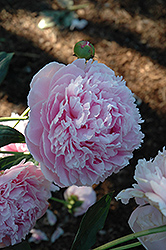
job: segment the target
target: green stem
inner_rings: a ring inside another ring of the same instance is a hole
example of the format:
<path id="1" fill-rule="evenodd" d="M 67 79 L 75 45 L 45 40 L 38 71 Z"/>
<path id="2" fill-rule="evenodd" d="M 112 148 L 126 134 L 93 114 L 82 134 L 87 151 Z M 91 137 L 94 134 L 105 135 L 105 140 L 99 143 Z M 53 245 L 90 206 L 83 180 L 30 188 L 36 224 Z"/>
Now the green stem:
<path id="1" fill-rule="evenodd" d="M 140 246 L 142 244 L 139 242 L 134 242 L 136 243 L 128 244 L 124 246 L 113 248 L 110 250 L 123 250 L 130 249 L 134 247 Z"/>
<path id="2" fill-rule="evenodd" d="M 29 106 L 27 109 L 26 107 L 26 110 L 21 114 L 20 118 L 23 117 L 25 117 L 28 113 L 30 110 Z M 13 129 L 19 122 L 19 118 L 18 120 L 14 126 L 13 125 Z"/>
<path id="3" fill-rule="evenodd" d="M 21 114 L 21 117 L 23 117 L 28 114 L 28 113 L 30 110 L 30 108 L 28 106 L 25 111 Z"/>
<path id="4" fill-rule="evenodd" d="M 26 120 L 30 117 L 26 116 L 23 116 L 25 117 L 0 117 L 0 122 L 9 121 L 15 121 L 22 120 Z"/>
<path id="5" fill-rule="evenodd" d="M 54 197 L 51 197 L 50 199 L 63 204 L 66 205 L 68 204 L 68 202 Z"/>
<path id="6" fill-rule="evenodd" d="M 166 225 L 158 227 L 157 227 L 145 230 L 135 233 L 130 234 L 126 236 L 120 238 L 107 243 L 101 246 L 94 249 L 92 250 L 103 250 L 108 249 L 116 245 L 123 243 L 127 241 L 133 240 L 133 239 L 147 235 L 152 234 L 158 233 L 166 231 Z"/>

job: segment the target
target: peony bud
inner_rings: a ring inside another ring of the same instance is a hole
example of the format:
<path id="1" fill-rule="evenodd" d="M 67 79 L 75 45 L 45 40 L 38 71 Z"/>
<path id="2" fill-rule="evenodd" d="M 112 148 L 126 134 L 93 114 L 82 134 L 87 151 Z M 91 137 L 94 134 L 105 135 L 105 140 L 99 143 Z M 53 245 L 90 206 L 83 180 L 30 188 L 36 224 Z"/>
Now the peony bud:
<path id="1" fill-rule="evenodd" d="M 78 216 L 84 214 L 88 209 L 88 208 L 96 202 L 96 194 L 92 187 L 83 186 L 79 187 L 75 185 L 72 185 L 65 190 L 64 195 L 65 200 L 68 202 L 67 208 L 70 213 L 73 213 L 74 216 Z"/>
<path id="2" fill-rule="evenodd" d="M 93 45 L 88 41 L 80 41 L 76 43 L 74 49 L 74 55 L 78 57 L 79 58 L 85 58 L 86 60 L 90 60 L 89 59 L 94 57 L 95 53 L 95 50 Z"/>

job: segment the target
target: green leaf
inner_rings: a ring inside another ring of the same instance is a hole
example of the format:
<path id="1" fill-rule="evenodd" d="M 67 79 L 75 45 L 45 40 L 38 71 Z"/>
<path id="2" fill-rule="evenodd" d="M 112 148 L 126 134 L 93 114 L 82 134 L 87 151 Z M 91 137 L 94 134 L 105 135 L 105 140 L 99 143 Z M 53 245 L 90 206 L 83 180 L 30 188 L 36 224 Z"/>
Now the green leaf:
<path id="1" fill-rule="evenodd" d="M 30 154 L 22 154 L 24 153 L 20 154 L 22 153 L 14 155 L 13 155 L 2 158 L 0 158 L 0 170 L 3 170 L 11 168 L 11 167 L 16 165 L 19 164 L 24 158 L 26 161 L 30 161 L 32 159 L 32 155 Z"/>
<path id="2" fill-rule="evenodd" d="M 10 62 L 14 54 L 15 53 L 12 53 L 0 52 L 0 84 L 2 83 L 6 76 Z"/>
<path id="3" fill-rule="evenodd" d="M 0 147 L 7 145 L 10 143 L 25 143 L 25 139 L 24 135 L 17 130 L 8 126 L 0 125 Z"/>
<path id="4" fill-rule="evenodd" d="M 100 200 L 90 207 L 84 216 L 82 220 L 79 228 L 71 248 L 71 250 L 87 250 L 89 249 L 95 244 L 96 240 L 96 236 L 97 232 L 103 228 L 109 209 L 111 200 L 112 198 L 112 194 L 108 194 L 104 196 L 103 196 Z"/>
<path id="5" fill-rule="evenodd" d="M 10 249 L 8 250 L 31 250 L 31 248 L 28 242 L 26 241 L 24 241 L 20 243 L 13 246 L 8 247 L 10 248 L 5 248 L 6 250 Z"/>

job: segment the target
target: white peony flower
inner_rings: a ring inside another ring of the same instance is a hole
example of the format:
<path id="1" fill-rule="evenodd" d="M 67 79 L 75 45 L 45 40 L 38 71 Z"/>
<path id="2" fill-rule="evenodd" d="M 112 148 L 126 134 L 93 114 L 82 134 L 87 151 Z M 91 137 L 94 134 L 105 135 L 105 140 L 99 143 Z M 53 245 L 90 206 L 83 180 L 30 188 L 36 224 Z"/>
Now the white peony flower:
<path id="1" fill-rule="evenodd" d="M 154 160 L 146 161 L 145 159 L 141 160 L 138 161 L 138 166 L 137 164 L 134 178 L 137 182 L 137 184 L 134 184 L 133 187 L 125 190 L 123 190 L 117 195 L 116 200 L 120 199 L 124 204 L 128 203 L 129 199 L 135 197 L 136 202 L 138 205 L 149 204 L 155 207 L 165 216 L 166 216 L 166 152 L 165 148 L 163 148 L 163 152 L 159 152 L 157 156 L 156 156 Z"/>

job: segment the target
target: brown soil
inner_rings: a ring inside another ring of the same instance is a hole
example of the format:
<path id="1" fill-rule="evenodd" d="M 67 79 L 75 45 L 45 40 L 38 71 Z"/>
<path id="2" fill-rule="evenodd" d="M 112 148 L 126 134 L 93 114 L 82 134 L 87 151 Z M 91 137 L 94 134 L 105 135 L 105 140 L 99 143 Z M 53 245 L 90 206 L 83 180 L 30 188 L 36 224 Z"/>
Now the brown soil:
<path id="1" fill-rule="evenodd" d="M 88 7 L 77 11 L 78 16 L 87 20 L 88 24 L 83 30 L 79 31 L 78 30 L 60 29 L 56 26 L 44 30 L 40 30 L 37 25 L 41 17 L 39 12 L 48 9 L 60 9 L 54 0 L 38 0 L 34 1 L 30 0 L 0 0 L 0 51 L 14 52 L 15 54 L 11 62 L 8 74 L 4 82 L 0 87 L 0 116 L 8 116 L 13 112 L 21 113 L 26 108 L 26 99 L 29 89 L 29 84 L 32 77 L 41 67 L 53 60 L 67 64 L 73 62 L 73 48 L 75 43 L 80 40 L 89 40 L 94 44 L 96 51 L 95 59 L 104 63 L 115 71 L 117 75 L 122 75 L 126 81 L 128 86 L 143 101 L 139 107 L 141 115 L 145 121 L 142 127 L 145 137 L 142 147 L 134 153 L 134 157 L 126 168 L 115 175 L 113 175 L 103 183 L 95 187 L 97 193 L 99 198 L 110 191 L 115 191 L 115 195 L 121 190 L 130 186 L 133 182 L 133 175 L 135 166 L 139 158 L 145 158 L 148 160 L 156 155 L 158 151 L 162 149 L 165 144 L 166 138 L 166 59 L 166 2 L 163 0 L 137 0 L 133 1 L 125 0 L 97 0 L 75 1 L 76 4 L 88 3 Z M 108 217 L 102 232 L 98 233 L 96 247 L 111 240 L 132 232 L 127 224 L 129 216 L 136 205 L 133 201 L 128 205 L 123 205 L 119 202 L 112 200 Z M 75 218 L 66 211 L 61 205 L 51 202 L 50 207 L 58 215 L 58 222 L 56 226 L 61 225 L 65 233 L 53 244 L 49 242 L 43 242 L 38 245 L 31 244 L 32 249 L 37 250 L 69 250 L 82 217 Z M 49 227 L 43 224 L 41 219 L 38 224 L 40 228 L 47 232 L 48 236 L 54 231 L 56 227 Z M 56 195 L 62 197 L 62 191 Z M 141 246 L 136 248 L 140 250 L 145 248 Z"/>

